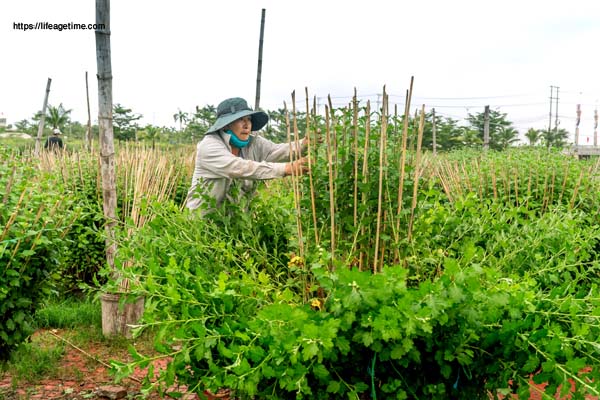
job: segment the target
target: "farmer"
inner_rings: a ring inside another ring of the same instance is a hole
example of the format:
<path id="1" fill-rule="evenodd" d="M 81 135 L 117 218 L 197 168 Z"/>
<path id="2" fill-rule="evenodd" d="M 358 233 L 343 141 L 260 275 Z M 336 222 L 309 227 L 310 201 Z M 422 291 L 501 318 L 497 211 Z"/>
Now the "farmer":
<path id="1" fill-rule="evenodd" d="M 198 142 L 192 184 L 187 197 L 187 207 L 192 210 L 201 208 L 202 214 L 226 201 L 236 203 L 243 197 L 254 193 L 256 180 L 268 180 L 308 171 L 307 158 L 302 157 L 290 163 L 290 147 L 288 143 L 276 144 L 260 136 L 252 134 L 265 126 L 270 118 L 264 111 L 253 111 L 242 98 L 230 98 L 221 102 L 217 108 L 217 120 L 208 130 L 202 140 Z M 304 151 L 308 143 L 308 136 L 301 141 L 300 151 Z M 293 149 L 294 153 L 296 149 L 295 143 Z"/>
<path id="2" fill-rule="evenodd" d="M 63 142 L 61 138 L 60 137 L 61 132 L 58 128 L 54 128 L 52 136 L 49 136 L 46 140 L 45 144 L 44 145 L 44 149 L 49 150 L 59 151 L 59 150 L 63 149 Z"/>

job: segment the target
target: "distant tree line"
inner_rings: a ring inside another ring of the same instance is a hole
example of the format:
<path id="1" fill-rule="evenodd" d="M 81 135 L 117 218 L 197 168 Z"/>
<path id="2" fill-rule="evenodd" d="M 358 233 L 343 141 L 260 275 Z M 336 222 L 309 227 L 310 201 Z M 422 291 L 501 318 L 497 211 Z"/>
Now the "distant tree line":
<path id="1" fill-rule="evenodd" d="M 137 141 L 146 142 L 154 146 L 156 142 L 175 144 L 194 143 L 200 140 L 206 131 L 216 121 L 216 106 L 208 105 L 201 108 L 197 106 L 194 112 L 184 112 L 179 109 L 172 117 L 178 128 L 154 126 L 150 124 L 140 125 L 139 121 L 143 116 L 118 103 L 113 106 L 113 117 L 114 137 L 118 142 Z M 433 111 L 428 111 L 425 116 L 422 148 L 431 150 L 433 145 L 433 126 L 435 117 L 436 148 L 439 152 L 467 147 L 479 147 L 483 145 L 485 112 L 468 114 L 465 125 L 459 125 L 458 121 L 449 117 L 434 115 Z M 519 143 L 519 134 L 505 113 L 490 109 L 489 114 L 489 147 L 494 150 L 502 150 Z M 60 104 L 56 106 L 49 105 L 45 119 L 46 135 L 56 128 L 71 139 L 85 139 L 87 126 L 71 119 L 71 110 Z M 276 110 L 264 110 L 270 115 L 270 121 L 262 131 L 262 135 L 276 142 L 286 142 L 288 137 L 288 123 L 293 126 L 293 114 L 281 108 Z M 560 148 L 566 146 L 569 133 L 565 129 L 545 130 L 531 128 L 524 134 L 526 145 Z M 22 120 L 15 123 L 15 129 L 36 136 L 42 112 L 38 112 L 29 120 Z M 295 117 L 299 132 L 304 135 L 306 124 L 306 113 L 298 112 Z M 418 116 L 410 116 L 409 144 L 416 136 Z M 402 130 L 403 116 L 396 119 L 390 118 L 396 131 Z M 98 126 L 92 125 L 92 134 L 93 138 L 98 138 Z M 352 112 L 349 108 L 341 112 Z"/>

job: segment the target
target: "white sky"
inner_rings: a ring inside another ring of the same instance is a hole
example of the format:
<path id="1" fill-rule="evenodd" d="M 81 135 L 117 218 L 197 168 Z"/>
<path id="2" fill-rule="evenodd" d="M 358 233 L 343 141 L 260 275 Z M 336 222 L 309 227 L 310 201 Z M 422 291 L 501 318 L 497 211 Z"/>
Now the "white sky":
<path id="1" fill-rule="evenodd" d="M 113 0 L 111 6 L 113 101 L 144 115 L 142 122 L 176 127 L 172 116 L 179 109 L 188 112 L 207 104 L 217 105 L 223 98 L 241 96 L 254 103 L 261 9 L 266 8 L 266 18 L 262 76 L 261 108 L 281 108 L 285 100 L 290 107 L 290 93 L 296 89 L 298 108 L 304 111 L 304 87 L 323 104 L 330 93 L 335 104 L 347 104 L 356 86 L 360 97 L 376 102 L 385 84 L 391 101 L 401 108 L 412 75 L 415 79 L 412 111 L 422 103 L 442 115 L 460 119 L 471 113 L 483 111 L 484 104 L 505 113 L 522 133 L 529 127 L 546 129 L 548 125 L 550 85 L 560 86 L 559 125 L 574 133 L 576 120 L 576 103 L 582 103 L 581 140 L 593 134 L 593 112 L 600 98 L 600 1 L 596 0 L 417 0 L 413 1 L 353 0 L 221 0 L 205 1 Z M 32 117 L 42 106 L 47 77 L 53 78 L 49 103 L 73 109 L 72 118 L 86 123 L 85 71 L 89 72 L 92 119 L 97 120 L 97 91 L 94 31 L 17 30 L 12 23 L 95 23 L 95 2 L 91 0 L 4 0 L 0 6 L 0 111 L 11 123 Z"/>

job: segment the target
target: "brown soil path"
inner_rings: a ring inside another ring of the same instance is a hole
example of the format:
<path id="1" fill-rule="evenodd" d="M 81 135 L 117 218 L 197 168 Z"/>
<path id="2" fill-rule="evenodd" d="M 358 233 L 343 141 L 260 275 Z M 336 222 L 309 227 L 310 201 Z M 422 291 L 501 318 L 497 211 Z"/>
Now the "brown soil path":
<path id="1" fill-rule="evenodd" d="M 51 376 L 35 382 L 28 382 L 21 380 L 15 382 L 9 373 L 0 374 L 0 400 L 36 400 L 57 399 L 72 400 L 120 398 L 129 400 L 136 399 L 145 399 L 152 400 L 166 398 L 154 393 L 144 397 L 141 392 L 141 382 L 146 375 L 146 370 L 136 370 L 132 376 L 116 383 L 106 364 L 113 360 L 128 362 L 131 358 L 126 348 L 108 348 L 101 343 L 89 343 L 79 349 L 65 343 L 65 353 L 58 364 L 57 369 L 50 374 Z M 52 330 L 51 332 L 41 331 L 34 334 L 55 337 L 58 342 L 65 332 L 61 330 Z M 165 368 L 167 361 L 163 359 L 154 363 L 155 370 Z M 195 394 L 185 394 L 183 400 L 194 400 L 200 398 Z M 185 387 L 174 387 L 170 389 L 186 393 Z M 212 398 L 228 399 L 229 397 L 223 394 Z"/>

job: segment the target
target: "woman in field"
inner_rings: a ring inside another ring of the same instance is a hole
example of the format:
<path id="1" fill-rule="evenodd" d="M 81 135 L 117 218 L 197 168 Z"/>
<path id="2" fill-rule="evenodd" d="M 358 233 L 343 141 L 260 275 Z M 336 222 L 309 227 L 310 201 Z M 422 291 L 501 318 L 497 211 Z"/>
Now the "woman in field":
<path id="1" fill-rule="evenodd" d="M 229 98 L 220 103 L 217 108 L 217 119 L 197 146 L 195 166 L 191 186 L 187 198 L 187 207 L 192 210 L 200 209 L 203 214 L 212 209 L 219 207 L 225 202 L 237 203 L 242 197 L 251 195 L 254 191 L 256 181 L 273 179 L 308 171 L 307 158 L 302 157 L 290 163 L 290 147 L 288 143 L 276 144 L 263 137 L 253 134 L 264 127 L 270 118 L 264 111 L 253 111 L 242 98 Z M 307 149 L 308 137 L 302 140 L 298 154 Z M 292 144 L 292 151 L 296 154 L 296 145 Z"/>

